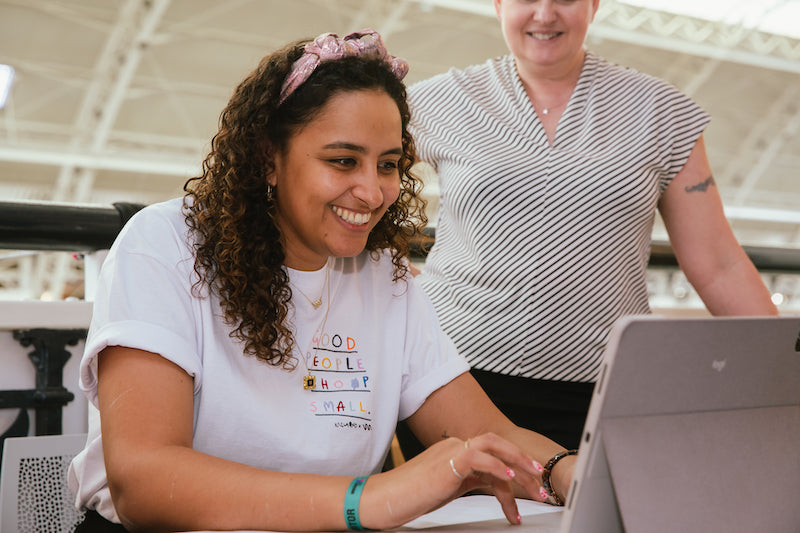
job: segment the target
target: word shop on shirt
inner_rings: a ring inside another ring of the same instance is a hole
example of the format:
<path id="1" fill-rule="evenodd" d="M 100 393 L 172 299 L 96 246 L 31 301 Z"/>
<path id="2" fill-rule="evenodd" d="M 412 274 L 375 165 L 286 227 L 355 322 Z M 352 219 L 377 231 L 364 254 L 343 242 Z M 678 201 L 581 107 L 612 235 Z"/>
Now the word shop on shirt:
<path id="1" fill-rule="evenodd" d="M 310 352 L 306 354 L 306 365 L 310 374 L 316 375 L 315 386 L 311 391 L 325 396 L 309 401 L 309 409 L 316 417 L 335 417 L 339 419 L 335 426 L 368 430 L 372 431 L 372 418 L 369 406 L 370 380 L 364 359 L 359 353 L 356 340 L 351 336 L 334 333 L 324 332 L 314 338 Z M 342 417 L 350 421 L 341 421 Z"/>

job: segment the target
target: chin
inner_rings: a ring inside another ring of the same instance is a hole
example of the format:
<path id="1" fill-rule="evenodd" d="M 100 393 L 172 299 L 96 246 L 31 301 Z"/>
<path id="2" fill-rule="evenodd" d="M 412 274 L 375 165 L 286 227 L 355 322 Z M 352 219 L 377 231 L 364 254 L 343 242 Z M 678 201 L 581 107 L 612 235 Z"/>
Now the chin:
<path id="1" fill-rule="evenodd" d="M 336 257 L 354 257 L 360 255 L 365 249 L 367 244 L 366 239 L 364 241 L 359 243 L 333 248 L 330 249 L 330 255 Z"/>

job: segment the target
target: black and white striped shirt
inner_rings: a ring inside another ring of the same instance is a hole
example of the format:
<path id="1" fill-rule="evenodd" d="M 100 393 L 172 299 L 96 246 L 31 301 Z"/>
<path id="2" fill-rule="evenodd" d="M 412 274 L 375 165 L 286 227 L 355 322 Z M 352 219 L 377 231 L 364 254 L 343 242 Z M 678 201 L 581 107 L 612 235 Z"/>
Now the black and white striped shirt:
<path id="1" fill-rule="evenodd" d="M 435 244 L 419 279 L 436 308 L 441 324 L 474 368 L 507 374 L 542 379 L 585 382 L 595 381 L 611 325 L 622 315 L 649 313 L 646 273 L 654 215 L 660 195 L 683 166 L 709 120 L 708 115 L 674 87 L 654 77 L 607 62 L 588 50 L 581 76 L 559 123 L 552 147 L 516 72 L 512 56 L 505 56 L 463 70 L 453 69 L 409 88 L 413 130 L 420 158 L 437 168 L 441 193 Z"/>

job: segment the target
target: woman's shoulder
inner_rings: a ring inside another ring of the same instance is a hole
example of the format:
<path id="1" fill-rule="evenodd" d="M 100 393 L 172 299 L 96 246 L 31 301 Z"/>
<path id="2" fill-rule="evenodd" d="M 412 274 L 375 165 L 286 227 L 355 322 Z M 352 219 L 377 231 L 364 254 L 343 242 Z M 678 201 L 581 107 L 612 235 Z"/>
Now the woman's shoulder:
<path id="1" fill-rule="evenodd" d="M 135 213 L 126 224 L 125 228 L 144 225 L 163 225 L 165 224 L 174 225 L 177 219 L 183 220 L 183 198 L 179 197 L 160 202 L 147 205 Z"/>
<path id="2" fill-rule="evenodd" d="M 640 94 L 647 92 L 668 92 L 681 93 L 676 87 L 667 81 L 629 66 L 619 64 L 608 60 L 587 49 L 586 55 L 585 68 L 598 81 L 600 86 L 612 85 L 622 91 L 628 91 Z"/>
<path id="3" fill-rule="evenodd" d="M 452 98 L 452 91 L 457 91 L 464 95 L 479 95 L 485 93 L 487 86 L 501 84 L 512 83 L 515 72 L 513 65 L 513 59 L 509 56 L 500 56 L 486 61 L 480 64 L 475 64 L 462 68 L 452 67 L 447 71 L 415 83 L 409 87 L 408 94 L 412 102 L 429 98 Z"/>
<path id="4" fill-rule="evenodd" d="M 185 245 L 188 231 L 183 206 L 183 198 L 175 198 L 169 200 L 148 205 L 137 212 L 129 219 L 120 232 L 115 242 L 116 247 L 124 246 L 128 251 L 143 251 L 149 253 L 157 253 L 165 248 L 169 242 L 177 242 Z"/>

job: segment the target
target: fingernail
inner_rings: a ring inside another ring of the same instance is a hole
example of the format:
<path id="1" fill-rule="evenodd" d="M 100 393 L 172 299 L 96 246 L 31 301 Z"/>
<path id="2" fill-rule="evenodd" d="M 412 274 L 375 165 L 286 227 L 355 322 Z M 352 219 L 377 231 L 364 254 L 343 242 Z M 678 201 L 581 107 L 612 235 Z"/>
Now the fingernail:
<path id="1" fill-rule="evenodd" d="M 518 513 L 516 518 L 517 520 L 517 524 L 521 524 L 521 515 L 519 514 Z"/>
<path id="2" fill-rule="evenodd" d="M 511 468 L 507 467 L 506 472 L 506 473 L 510 478 L 514 478 L 516 474 L 515 473 Z"/>
<path id="3" fill-rule="evenodd" d="M 540 487 L 539 494 L 542 499 L 546 499 L 549 497 L 549 493 L 547 491 L 544 487 Z"/>
<path id="4" fill-rule="evenodd" d="M 534 468 L 539 472 L 543 472 L 543 466 L 538 462 L 534 460 L 533 463 Z"/>

